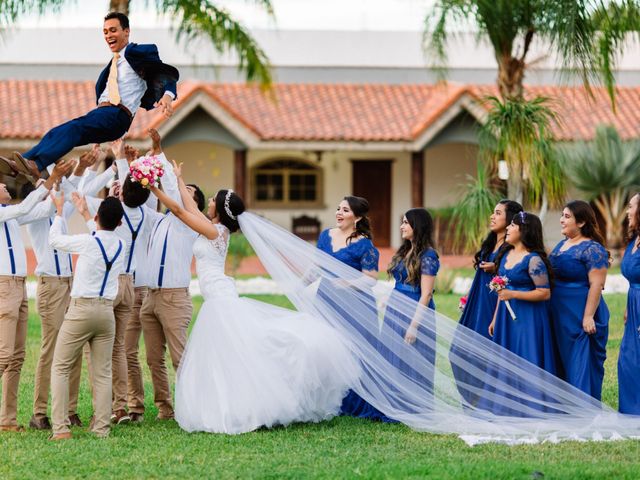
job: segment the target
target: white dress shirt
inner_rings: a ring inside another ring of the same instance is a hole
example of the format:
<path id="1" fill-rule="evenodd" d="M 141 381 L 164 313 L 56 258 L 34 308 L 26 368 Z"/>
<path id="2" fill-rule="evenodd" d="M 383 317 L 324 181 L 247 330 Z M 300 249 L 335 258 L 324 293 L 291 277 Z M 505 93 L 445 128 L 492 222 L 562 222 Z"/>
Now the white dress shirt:
<path id="1" fill-rule="evenodd" d="M 27 276 L 26 254 L 19 226 L 30 223 L 49 216 L 51 211 L 51 204 L 40 201 L 50 192 L 42 185 L 27 196 L 20 204 L 0 206 L 0 275 Z"/>
<path id="2" fill-rule="evenodd" d="M 47 202 L 50 206 L 49 213 L 46 217 L 28 224 L 27 228 L 37 261 L 35 272 L 36 276 L 50 276 L 67 277 L 71 276 L 73 271 L 72 256 L 68 253 L 59 252 L 49 245 L 49 232 L 55 215 L 55 207 L 50 199 L 46 199 L 43 203 Z M 65 199 L 71 199 L 71 195 L 76 188 L 80 181 L 81 177 L 72 176 L 62 180 L 61 187 L 65 195 Z M 73 204 L 69 201 L 65 201 L 63 212 L 64 216 L 67 220 L 74 210 Z M 66 225 L 63 233 L 67 234 Z"/>
<path id="3" fill-rule="evenodd" d="M 148 277 L 147 281 L 150 288 L 188 288 L 191 280 L 191 263 L 193 255 L 193 245 L 199 234 L 187 226 L 171 213 L 169 212 L 163 215 L 155 213 L 156 222 L 153 228 L 149 242 L 148 257 L 146 265 Z M 165 173 L 161 180 L 163 192 L 183 206 L 176 177 L 172 166 L 168 164 L 166 158 L 163 154 L 158 157 L 163 161 Z"/>
<path id="4" fill-rule="evenodd" d="M 116 297 L 118 290 L 118 275 L 124 271 L 125 247 L 122 241 L 113 231 L 99 230 L 93 234 L 67 235 L 63 233 L 66 227 L 66 220 L 60 216 L 56 216 L 51 227 L 49 235 L 50 245 L 54 248 L 66 252 L 79 254 L 76 266 L 75 276 L 71 293 L 71 298 L 94 298 L 101 297 L 112 300 Z M 108 260 L 113 263 L 109 272 L 97 239 L 101 241 Z"/>
<path id="5" fill-rule="evenodd" d="M 117 75 L 118 91 L 121 98 L 121 103 L 128 108 L 132 115 L 135 115 L 143 96 L 147 89 L 146 81 L 137 74 L 125 58 L 125 51 L 128 45 L 119 52 L 120 55 L 117 61 Z M 98 103 L 109 102 L 108 88 L 108 84 L 101 94 Z M 173 100 L 174 96 L 172 92 L 166 91 L 165 94 L 169 94 Z"/>

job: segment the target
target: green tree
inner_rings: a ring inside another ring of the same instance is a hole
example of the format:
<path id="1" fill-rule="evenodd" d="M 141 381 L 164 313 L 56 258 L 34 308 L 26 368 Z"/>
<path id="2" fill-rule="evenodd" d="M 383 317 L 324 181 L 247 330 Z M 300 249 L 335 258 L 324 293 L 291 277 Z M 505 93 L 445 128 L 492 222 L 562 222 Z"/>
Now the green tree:
<path id="1" fill-rule="evenodd" d="M 563 167 L 567 171 L 567 176 L 575 187 L 584 193 L 593 203 L 605 222 L 607 246 L 615 250 L 623 245 L 623 234 L 622 225 L 626 215 L 626 206 L 630 196 L 640 185 L 640 141 L 623 142 L 614 127 L 601 125 L 597 128 L 595 139 L 591 142 L 585 142 L 560 148 Z"/>
<path id="2" fill-rule="evenodd" d="M 579 74 L 587 90 L 593 82 L 605 83 L 613 102 L 615 90 L 614 74 L 617 57 L 622 50 L 627 32 L 640 32 L 640 1 L 628 0 L 613 2 L 602 0 L 438 0 L 426 19 L 425 42 L 427 50 L 435 54 L 435 58 L 444 65 L 446 61 L 445 47 L 449 34 L 446 26 L 473 23 L 478 29 L 478 39 L 488 39 L 492 46 L 498 67 L 497 84 L 502 98 L 522 98 L 524 94 L 523 83 L 527 66 L 527 56 L 533 41 L 537 38 L 545 42 L 549 53 L 559 59 L 565 71 Z"/>
<path id="3" fill-rule="evenodd" d="M 160 14 L 173 20 L 177 39 L 183 38 L 190 40 L 198 36 L 206 36 L 220 53 L 230 49 L 237 54 L 239 62 L 239 70 L 244 72 L 247 80 L 258 82 L 264 89 L 272 85 L 272 77 L 269 62 L 266 54 L 244 26 L 232 17 L 228 11 L 214 2 L 206 0 L 156 0 L 151 2 Z M 65 6 L 75 3 L 71 0 L 0 0 L 0 27 L 14 23 L 23 15 L 33 13 L 41 14 L 51 10 L 58 12 L 63 10 Z M 111 11 L 118 11 L 128 14 L 131 0 L 110 0 L 108 6 Z M 262 7 L 273 16 L 273 8 L 271 0 L 251 0 Z"/>

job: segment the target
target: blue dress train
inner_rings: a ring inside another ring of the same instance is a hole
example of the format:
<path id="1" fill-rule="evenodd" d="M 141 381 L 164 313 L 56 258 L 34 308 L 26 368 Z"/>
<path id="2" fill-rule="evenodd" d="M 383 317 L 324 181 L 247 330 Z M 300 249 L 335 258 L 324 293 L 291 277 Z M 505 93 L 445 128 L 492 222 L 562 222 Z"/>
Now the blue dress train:
<path id="1" fill-rule="evenodd" d="M 606 357 L 606 345 L 608 337 L 609 310 L 602 296 L 594 316 L 596 333 L 589 335 L 582 329 L 583 317 L 589 291 L 589 272 L 594 269 L 606 268 L 609 264 L 609 255 L 605 248 L 596 241 L 587 240 L 561 251 L 566 240 L 562 240 L 554 249 L 549 257 L 554 272 L 555 282 L 550 304 L 555 337 L 559 355 L 559 377 L 600 401 L 604 376 L 604 364 Z"/>
<path id="2" fill-rule="evenodd" d="M 627 301 L 627 319 L 620 348 L 618 363 L 619 411 L 626 414 L 640 415 L 640 251 L 632 252 L 636 238 L 629 243 L 622 260 L 621 269 L 623 276 L 630 282 Z"/>
<path id="3" fill-rule="evenodd" d="M 353 308 L 354 299 L 363 303 L 355 307 L 371 311 L 371 324 L 368 329 L 355 322 L 351 324 L 375 349 L 379 343 L 376 337 L 370 333 L 377 330 L 377 307 L 373 293 L 365 293 L 357 296 L 350 292 L 345 292 L 344 299 L 340 300 L 340 290 L 333 285 L 330 290 L 326 280 L 322 280 L 318 289 L 318 295 L 342 318 L 349 320 L 348 308 Z M 333 251 L 329 229 L 325 229 L 320 235 L 317 244 L 317 248 L 345 264 L 359 271 L 378 271 L 379 253 L 370 239 L 364 238 L 352 242 L 337 251 Z M 340 414 L 386 422 L 394 422 L 359 396 L 354 390 L 350 390 L 342 402 Z"/>

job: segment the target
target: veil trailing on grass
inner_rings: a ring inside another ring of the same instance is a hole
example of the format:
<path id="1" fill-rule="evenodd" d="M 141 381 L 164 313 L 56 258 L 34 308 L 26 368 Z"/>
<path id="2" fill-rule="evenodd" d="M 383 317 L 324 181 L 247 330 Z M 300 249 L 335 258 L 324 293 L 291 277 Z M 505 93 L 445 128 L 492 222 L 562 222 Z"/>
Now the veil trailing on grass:
<path id="1" fill-rule="evenodd" d="M 246 211 L 239 218 L 241 228 L 267 270 L 297 309 L 324 320 L 338 331 L 360 364 L 360 379 L 351 387 L 355 392 L 387 416 L 420 431 L 458 435 L 467 443 L 499 442 L 511 444 L 571 440 L 610 440 L 640 437 L 640 417 L 622 415 L 563 381 L 443 315 L 422 306 L 402 294 L 382 288 L 375 280 L 349 267 L 265 219 Z M 404 343 L 404 333 L 413 319 L 419 320 L 417 339 L 413 344 Z"/>

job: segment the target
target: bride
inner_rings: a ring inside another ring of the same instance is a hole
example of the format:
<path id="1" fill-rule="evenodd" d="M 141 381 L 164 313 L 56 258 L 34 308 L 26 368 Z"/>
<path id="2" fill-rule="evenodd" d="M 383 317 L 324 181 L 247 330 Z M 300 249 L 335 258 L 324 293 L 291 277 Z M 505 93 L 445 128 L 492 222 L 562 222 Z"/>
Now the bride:
<path id="1" fill-rule="evenodd" d="M 258 428 L 301 422 L 318 422 L 338 415 L 342 399 L 358 374 L 358 366 L 340 335 L 325 323 L 309 315 L 238 296 L 233 279 L 223 273 L 231 233 L 239 230 L 238 217 L 245 209 L 242 199 L 231 190 L 221 190 L 208 203 L 208 218 L 198 210 L 181 177 L 181 167 L 174 163 L 174 170 L 178 179 L 183 207 L 154 186 L 150 188 L 162 203 L 185 224 L 200 234 L 194 245 L 197 273 L 204 302 L 199 312 L 177 372 L 175 419 L 184 430 L 236 434 L 252 431 Z"/>

